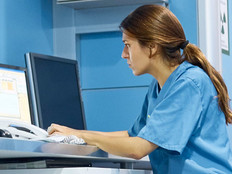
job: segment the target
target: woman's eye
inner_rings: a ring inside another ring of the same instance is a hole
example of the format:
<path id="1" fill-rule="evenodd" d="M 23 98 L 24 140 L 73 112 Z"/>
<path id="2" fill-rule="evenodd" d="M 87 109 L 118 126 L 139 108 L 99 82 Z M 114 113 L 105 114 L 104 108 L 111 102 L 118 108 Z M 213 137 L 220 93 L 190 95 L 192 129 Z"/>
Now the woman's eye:
<path id="1" fill-rule="evenodd" d="M 125 45 L 128 49 L 130 46 L 129 44 L 125 44 Z"/>

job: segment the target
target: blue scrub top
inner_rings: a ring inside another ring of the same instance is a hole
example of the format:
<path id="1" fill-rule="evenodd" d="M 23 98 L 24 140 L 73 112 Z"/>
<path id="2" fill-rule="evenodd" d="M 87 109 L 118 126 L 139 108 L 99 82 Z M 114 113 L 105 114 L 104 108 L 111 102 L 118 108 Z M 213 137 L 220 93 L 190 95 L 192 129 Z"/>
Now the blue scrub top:
<path id="1" fill-rule="evenodd" d="M 232 174 L 232 152 L 227 132 L 224 113 L 220 109 L 218 105 L 217 93 L 213 84 L 207 74 L 200 68 L 185 61 L 171 74 L 160 91 L 159 90 L 158 82 L 155 79 L 150 86 L 143 105 L 142 111 L 132 127 L 128 132 L 130 136 L 138 136 L 160 146 L 149 155 L 154 174 Z"/>

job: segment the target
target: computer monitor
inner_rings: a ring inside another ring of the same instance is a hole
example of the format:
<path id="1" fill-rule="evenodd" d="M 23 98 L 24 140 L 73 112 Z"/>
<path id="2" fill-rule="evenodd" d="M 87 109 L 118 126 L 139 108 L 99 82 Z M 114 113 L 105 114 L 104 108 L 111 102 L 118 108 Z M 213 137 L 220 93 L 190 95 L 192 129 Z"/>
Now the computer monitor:
<path id="1" fill-rule="evenodd" d="M 28 76 L 31 92 L 33 109 L 37 126 L 47 130 L 51 123 L 55 123 L 77 129 L 86 129 L 85 119 L 80 87 L 79 78 L 78 65 L 76 60 L 72 60 L 58 57 L 45 55 L 34 53 L 28 53 L 25 55 L 27 70 L 28 68 Z"/>
<path id="2" fill-rule="evenodd" d="M 28 86 L 27 75 L 26 68 L 21 67 L 2 64 L 0 64 L 0 118 L 13 119 L 24 121 L 24 122 L 32 124 L 34 123 L 30 102 L 30 92 Z"/>

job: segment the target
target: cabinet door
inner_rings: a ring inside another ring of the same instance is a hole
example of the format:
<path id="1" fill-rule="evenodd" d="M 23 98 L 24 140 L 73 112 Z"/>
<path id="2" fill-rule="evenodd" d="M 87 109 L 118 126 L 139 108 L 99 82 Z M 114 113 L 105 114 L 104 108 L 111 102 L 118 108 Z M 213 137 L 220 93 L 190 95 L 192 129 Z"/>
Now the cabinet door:
<path id="1" fill-rule="evenodd" d="M 134 76 L 125 59 L 121 58 L 121 54 L 123 50 L 122 33 L 118 31 L 116 32 L 106 32 L 100 33 L 84 34 L 80 35 L 80 61 L 81 73 L 80 71 L 82 89 L 105 88 L 109 88 L 135 86 L 145 86 L 149 84 L 152 78 L 148 75 L 144 75 L 137 77 Z"/>
<path id="2" fill-rule="evenodd" d="M 140 113 L 144 99 L 145 99 L 145 95 L 148 89 L 147 87 L 142 87 L 140 88 L 125 88 L 119 89 L 97 90 L 93 90 L 83 91 L 82 95 L 84 101 L 85 113 L 86 121 L 88 130 L 111 131 L 128 130 L 132 125 L 135 120 Z"/>

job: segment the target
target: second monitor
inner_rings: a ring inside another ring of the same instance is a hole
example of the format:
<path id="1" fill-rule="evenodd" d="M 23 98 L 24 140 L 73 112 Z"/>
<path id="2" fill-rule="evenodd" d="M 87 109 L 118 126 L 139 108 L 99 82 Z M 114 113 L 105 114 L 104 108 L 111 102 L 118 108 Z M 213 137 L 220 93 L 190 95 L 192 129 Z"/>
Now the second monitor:
<path id="1" fill-rule="evenodd" d="M 40 127 L 46 129 L 50 126 L 51 123 L 55 123 L 63 125 L 77 129 L 86 129 L 86 126 L 84 112 L 81 94 L 77 61 L 68 59 L 45 55 L 38 54 L 34 53 L 27 53 L 25 57 L 27 66 L 32 97 L 32 101 L 36 124 Z"/>

